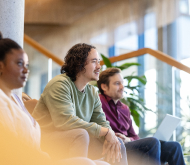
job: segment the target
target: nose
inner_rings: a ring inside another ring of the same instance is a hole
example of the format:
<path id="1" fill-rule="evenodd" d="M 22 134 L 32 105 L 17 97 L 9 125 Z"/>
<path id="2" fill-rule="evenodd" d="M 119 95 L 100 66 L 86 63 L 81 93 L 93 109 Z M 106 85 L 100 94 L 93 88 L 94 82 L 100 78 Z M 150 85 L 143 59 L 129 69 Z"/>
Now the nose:
<path id="1" fill-rule="evenodd" d="M 124 87 L 123 83 L 122 85 L 121 83 L 120 88 L 123 89 Z"/>
<path id="2" fill-rule="evenodd" d="M 23 69 L 23 73 L 27 74 L 28 72 L 29 74 L 29 70 L 26 65 L 25 67 L 24 65 Z"/>
<path id="3" fill-rule="evenodd" d="M 97 69 L 100 69 L 101 67 L 100 62 L 98 62 L 96 66 Z"/>

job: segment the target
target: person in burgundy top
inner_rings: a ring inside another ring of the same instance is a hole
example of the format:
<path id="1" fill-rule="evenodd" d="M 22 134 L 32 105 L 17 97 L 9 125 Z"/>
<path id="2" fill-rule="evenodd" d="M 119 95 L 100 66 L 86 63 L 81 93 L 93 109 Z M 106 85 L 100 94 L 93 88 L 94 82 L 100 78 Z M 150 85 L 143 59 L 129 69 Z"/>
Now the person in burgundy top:
<path id="1" fill-rule="evenodd" d="M 112 99 L 111 97 L 104 95 L 101 94 L 99 95 L 102 103 L 102 107 L 106 116 L 107 120 L 110 121 L 110 125 L 117 136 L 123 136 L 119 134 L 122 134 L 126 136 L 124 137 L 129 137 L 130 141 L 138 140 L 139 138 L 137 134 L 135 132 L 132 125 L 132 121 L 130 117 L 130 111 L 127 105 L 123 104 L 122 102 L 118 100 L 116 104 L 115 103 Z"/>
<path id="2" fill-rule="evenodd" d="M 128 161 L 129 165 L 157 165 L 161 165 L 161 163 L 168 162 L 169 165 L 183 165 L 185 164 L 182 151 L 181 145 L 177 142 L 170 141 L 166 142 L 164 141 L 160 141 L 154 137 L 150 137 L 141 139 L 139 137 L 135 132 L 132 125 L 132 121 L 130 117 L 130 111 L 127 105 L 123 104 L 120 100 L 123 96 L 124 87 L 123 82 L 123 78 L 120 69 L 116 68 L 109 68 L 102 72 L 99 77 L 99 81 L 97 83 L 99 89 L 101 93 L 99 96 L 102 103 L 102 107 L 107 119 L 110 123 L 110 125 L 117 136 L 121 138 L 124 143 L 126 148 Z"/>

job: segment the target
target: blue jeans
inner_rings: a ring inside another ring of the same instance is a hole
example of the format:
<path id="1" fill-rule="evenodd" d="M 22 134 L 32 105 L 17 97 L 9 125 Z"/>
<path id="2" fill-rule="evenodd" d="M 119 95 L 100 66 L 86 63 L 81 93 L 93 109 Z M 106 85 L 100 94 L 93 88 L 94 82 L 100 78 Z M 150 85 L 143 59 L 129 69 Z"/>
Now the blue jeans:
<path id="1" fill-rule="evenodd" d="M 138 140 L 126 143 L 125 144 L 129 165 L 154 165 L 161 165 L 161 163 L 169 162 L 169 165 L 185 165 L 181 146 L 178 142 L 168 141 L 170 142 L 160 141 L 158 139 L 151 137 L 147 138 L 141 139 Z"/>
<path id="2" fill-rule="evenodd" d="M 120 138 L 118 138 L 121 144 L 121 151 L 122 157 L 120 161 L 120 162 L 115 161 L 115 163 L 110 162 L 112 161 L 108 162 L 109 163 L 112 165 L 128 165 L 127 157 L 126 150 L 125 146 L 123 142 Z"/>
<path id="3" fill-rule="evenodd" d="M 101 141 L 97 138 L 90 137 L 90 141 L 88 153 L 88 158 L 92 159 L 93 160 L 101 159 L 102 160 L 106 161 L 106 155 L 105 158 L 102 154 L 103 146 L 103 142 Z M 113 163 L 112 164 L 111 159 L 108 163 L 112 165 L 128 165 L 127 159 L 126 150 L 125 146 L 123 142 L 120 138 L 118 138 L 121 144 L 121 151 L 122 157 L 120 161 L 120 162 L 115 161 L 115 163 Z"/>

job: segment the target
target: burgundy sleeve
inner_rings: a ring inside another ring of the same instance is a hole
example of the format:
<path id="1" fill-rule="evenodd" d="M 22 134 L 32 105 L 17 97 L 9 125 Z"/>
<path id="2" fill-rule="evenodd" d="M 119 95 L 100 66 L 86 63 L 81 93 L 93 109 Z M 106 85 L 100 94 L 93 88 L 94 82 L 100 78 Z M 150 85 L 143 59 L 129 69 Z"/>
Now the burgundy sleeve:
<path id="1" fill-rule="evenodd" d="M 139 138 L 139 137 L 135 132 L 132 125 L 132 121 L 130 117 L 130 111 L 128 107 L 129 106 L 126 106 L 128 113 L 128 120 L 129 118 L 128 122 L 129 126 L 130 126 L 128 130 L 128 136 L 131 140 L 132 141 L 140 139 Z"/>

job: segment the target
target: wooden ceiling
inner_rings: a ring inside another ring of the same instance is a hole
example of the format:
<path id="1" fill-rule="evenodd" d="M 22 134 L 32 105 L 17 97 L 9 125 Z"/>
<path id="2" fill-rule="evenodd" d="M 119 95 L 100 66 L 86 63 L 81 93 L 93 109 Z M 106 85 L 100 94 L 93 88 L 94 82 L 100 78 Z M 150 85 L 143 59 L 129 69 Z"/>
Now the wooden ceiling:
<path id="1" fill-rule="evenodd" d="M 92 12 L 97 10 L 115 0 L 25 0 L 25 24 L 40 24 L 61 25 L 67 25 L 71 24 L 79 19 Z"/>

